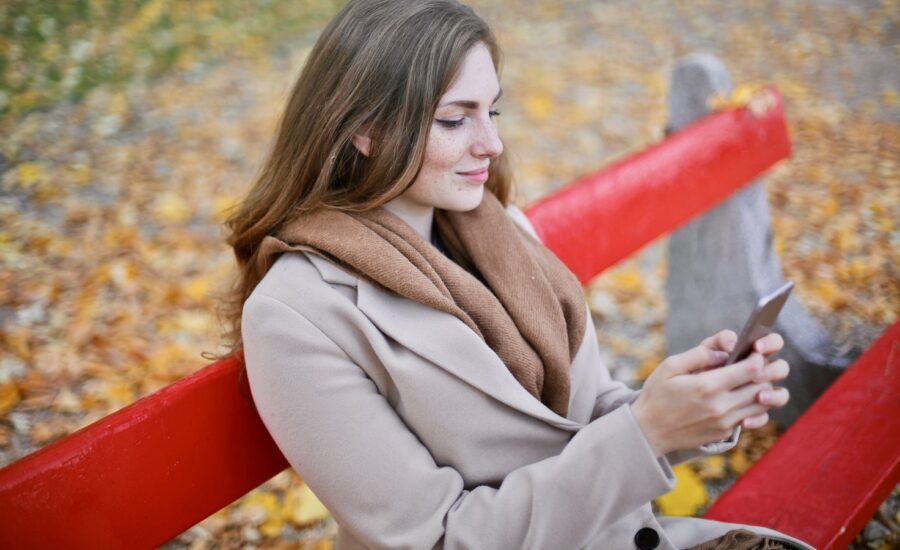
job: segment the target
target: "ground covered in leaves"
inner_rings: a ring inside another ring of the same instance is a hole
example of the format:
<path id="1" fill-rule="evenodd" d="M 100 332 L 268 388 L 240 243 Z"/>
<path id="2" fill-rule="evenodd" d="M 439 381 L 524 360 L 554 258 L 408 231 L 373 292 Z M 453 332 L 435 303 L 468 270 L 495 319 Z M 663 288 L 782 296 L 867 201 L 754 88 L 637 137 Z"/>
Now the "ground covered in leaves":
<path id="1" fill-rule="evenodd" d="M 290 85 L 335 2 L 90 2 L 70 4 L 12 2 L 0 7 L 0 405 L 0 467 L 204 366 L 201 351 L 221 353 L 215 303 L 233 274 L 231 254 L 223 243 L 222 216 L 246 189 L 262 159 Z M 721 56 L 737 83 L 772 83 L 783 92 L 795 152 L 767 176 L 776 243 L 787 276 L 797 281 L 796 295 L 839 342 L 865 347 L 900 312 L 900 76 L 897 69 L 900 8 L 897 1 L 745 2 L 578 2 L 481 0 L 472 3 L 495 28 L 505 52 L 501 133 L 515 163 L 519 203 L 523 205 L 587 172 L 662 139 L 668 71 L 677 57 L 700 50 Z M 617 378 L 636 385 L 663 359 L 665 248 L 658 242 L 597 278 L 586 289 L 607 363 Z M 327 548 L 336 527 L 295 473 L 286 471 L 171 542 L 167 547 L 244 547 Z M 678 468 L 679 489 L 656 503 L 666 513 L 696 515 L 778 437 L 771 425 L 745 437 L 733 452 Z M 856 547 L 885 548 L 899 538 L 896 495 Z"/>

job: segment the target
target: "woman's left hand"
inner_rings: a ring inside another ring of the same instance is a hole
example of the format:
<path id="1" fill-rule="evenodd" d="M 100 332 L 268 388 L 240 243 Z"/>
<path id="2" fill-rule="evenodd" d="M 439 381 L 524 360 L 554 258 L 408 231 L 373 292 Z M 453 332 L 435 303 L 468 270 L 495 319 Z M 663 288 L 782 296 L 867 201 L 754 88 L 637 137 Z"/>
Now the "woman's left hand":
<path id="1" fill-rule="evenodd" d="M 775 382 L 785 379 L 789 373 L 789 364 L 782 358 L 770 362 L 770 357 L 780 351 L 784 345 L 784 339 L 777 333 L 771 333 L 754 342 L 753 350 L 764 357 L 766 363 L 758 379 L 754 380 L 755 383 Z M 789 394 L 787 388 L 775 387 L 768 390 L 762 390 L 757 395 L 757 402 L 761 405 L 771 408 L 777 408 L 785 405 L 789 399 Z M 715 351 L 731 352 L 737 342 L 737 336 L 733 331 L 725 330 L 704 340 L 701 344 Z M 768 423 L 768 412 L 746 418 L 740 424 L 746 429 L 756 429 Z"/>

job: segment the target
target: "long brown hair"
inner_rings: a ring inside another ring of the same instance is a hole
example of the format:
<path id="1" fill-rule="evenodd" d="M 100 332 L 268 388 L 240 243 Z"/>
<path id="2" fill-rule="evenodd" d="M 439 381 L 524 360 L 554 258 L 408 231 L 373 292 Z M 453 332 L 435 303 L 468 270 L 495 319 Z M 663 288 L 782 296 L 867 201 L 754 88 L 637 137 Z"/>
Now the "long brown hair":
<path id="1" fill-rule="evenodd" d="M 250 191 L 227 220 L 228 243 L 233 247 L 239 269 L 237 282 L 225 306 L 226 342 L 233 352 L 241 346 L 240 320 L 244 303 L 266 272 L 255 260 L 264 237 L 275 233 L 292 217 L 320 207 L 359 211 L 375 208 L 400 195 L 414 183 L 423 163 L 427 136 L 440 98 L 450 85 L 467 51 L 481 41 L 489 48 L 496 70 L 500 63 L 500 52 L 489 26 L 469 7 L 452 0 L 350 0 L 323 30 L 294 86 L 278 125 L 274 143 Z M 493 158 L 487 188 L 505 204 L 508 200 L 511 182 L 506 157 Z M 365 134 L 372 140 L 368 156 L 363 156 L 352 143 L 353 134 Z"/>

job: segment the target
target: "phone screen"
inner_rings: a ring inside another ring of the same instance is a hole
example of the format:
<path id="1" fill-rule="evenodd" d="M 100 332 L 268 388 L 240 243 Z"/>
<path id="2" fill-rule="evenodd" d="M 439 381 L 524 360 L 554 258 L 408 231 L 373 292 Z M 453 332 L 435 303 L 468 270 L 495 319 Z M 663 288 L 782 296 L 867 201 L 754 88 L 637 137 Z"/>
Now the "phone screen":
<path id="1" fill-rule="evenodd" d="M 738 341 L 728 360 L 725 364 L 731 364 L 742 360 L 749 356 L 753 349 L 754 342 L 772 332 L 778 315 L 786 301 L 794 285 L 793 281 L 789 281 L 781 287 L 769 294 L 760 298 L 738 337 Z"/>

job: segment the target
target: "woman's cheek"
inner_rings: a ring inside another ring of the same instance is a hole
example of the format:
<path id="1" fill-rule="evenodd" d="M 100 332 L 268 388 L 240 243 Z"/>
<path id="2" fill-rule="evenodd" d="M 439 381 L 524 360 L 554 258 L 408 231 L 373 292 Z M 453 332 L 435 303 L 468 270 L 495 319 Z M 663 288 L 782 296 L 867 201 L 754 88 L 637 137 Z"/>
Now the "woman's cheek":
<path id="1" fill-rule="evenodd" d="M 428 162 L 435 168 L 454 168 L 463 158 L 465 150 L 464 141 L 465 129 L 458 129 L 442 132 L 438 136 L 433 136 L 432 147 L 429 147 Z M 462 170 L 467 167 L 461 167 Z"/>

